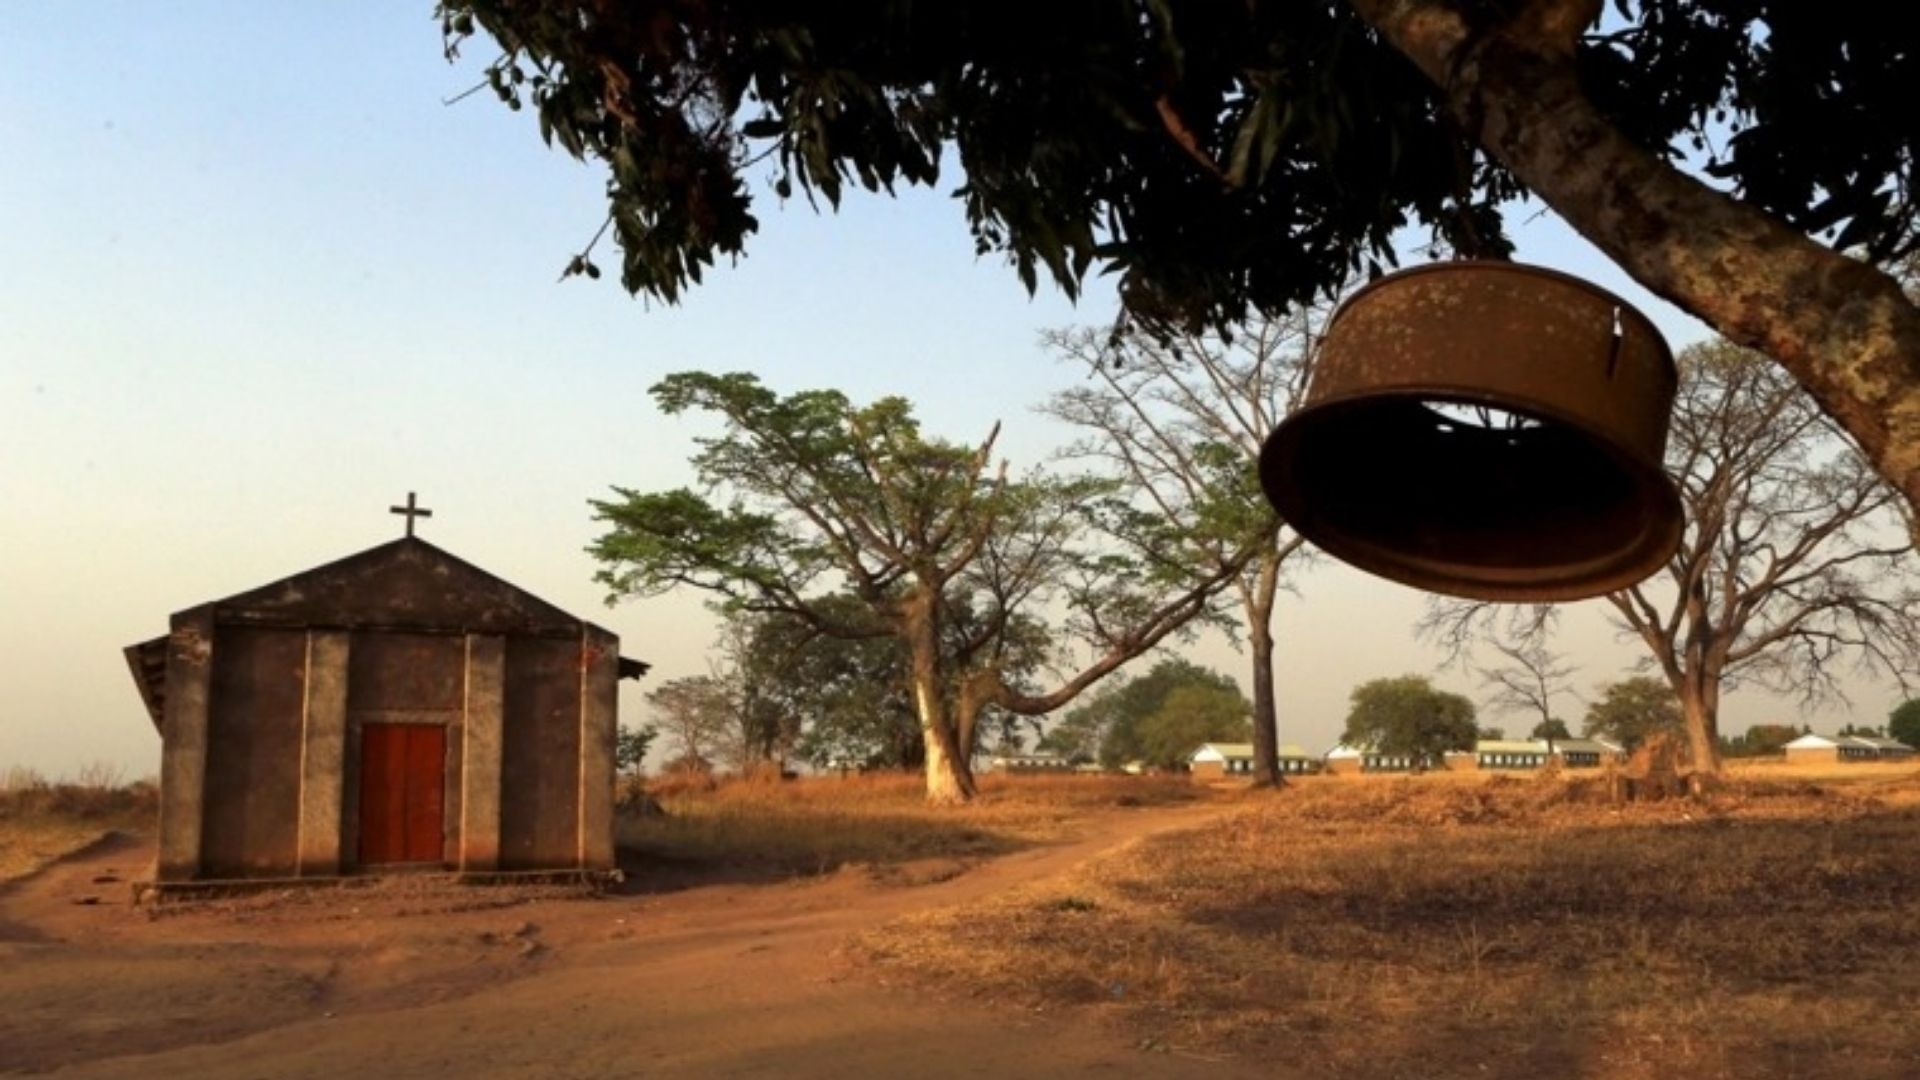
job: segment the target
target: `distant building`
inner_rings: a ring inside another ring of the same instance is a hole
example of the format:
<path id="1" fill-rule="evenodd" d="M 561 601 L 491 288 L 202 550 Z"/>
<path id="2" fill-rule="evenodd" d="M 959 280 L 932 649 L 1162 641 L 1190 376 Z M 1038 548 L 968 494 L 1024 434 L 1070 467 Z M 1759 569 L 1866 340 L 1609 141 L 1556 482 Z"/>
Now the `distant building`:
<path id="1" fill-rule="evenodd" d="M 1549 740 L 1479 740 L 1472 751 L 1449 753 L 1446 759 L 1448 769 L 1515 771 L 1539 769 L 1555 758 L 1566 768 L 1592 768 L 1624 757 L 1621 748 L 1605 740 L 1568 738 Z"/>
<path id="2" fill-rule="evenodd" d="M 1828 736 L 1807 733 L 1786 744 L 1784 749 L 1787 762 L 1804 764 L 1825 763 L 1909 760 L 1915 753 L 1915 749 L 1897 740 L 1875 736 L 1851 735 Z"/>
<path id="3" fill-rule="evenodd" d="M 1552 752 L 1561 758 L 1564 765 L 1571 768 L 1598 767 L 1607 762 L 1621 760 L 1624 756 L 1623 748 L 1606 740 L 1594 739 L 1557 739 L 1552 741 Z"/>
<path id="4" fill-rule="evenodd" d="M 1362 772 L 1388 773 L 1411 772 L 1434 767 L 1439 763 L 1427 755 L 1401 754 L 1391 754 L 1368 750 L 1362 754 Z"/>
<path id="5" fill-rule="evenodd" d="M 1190 771 L 1195 778 L 1205 779 L 1252 775 L 1253 747 L 1247 743 L 1207 743 L 1195 752 L 1189 760 Z M 1280 771 L 1284 774 L 1303 774 L 1319 772 L 1322 766 L 1320 761 L 1310 756 L 1303 747 L 1292 744 L 1283 744 L 1277 748 Z"/>
<path id="6" fill-rule="evenodd" d="M 1542 767 L 1553 754 L 1545 740 L 1481 740 L 1476 743 L 1474 751 L 1477 768 L 1484 770 L 1530 770 Z"/>
<path id="7" fill-rule="evenodd" d="M 1057 754 L 1045 752 L 998 755 L 991 758 L 989 764 L 992 771 L 1001 772 L 1068 772 L 1074 769 L 1073 763 Z"/>
<path id="8" fill-rule="evenodd" d="M 1333 774 L 1348 774 L 1362 771 L 1366 750 L 1341 742 L 1332 747 L 1323 757 L 1326 771 Z"/>
<path id="9" fill-rule="evenodd" d="M 1438 766 L 1440 759 L 1419 755 L 1383 753 L 1370 746 L 1356 746 L 1341 742 L 1328 751 L 1323 757 L 1326 771 L 1337 774 L 1360 772 L 1409 772 Z"/>

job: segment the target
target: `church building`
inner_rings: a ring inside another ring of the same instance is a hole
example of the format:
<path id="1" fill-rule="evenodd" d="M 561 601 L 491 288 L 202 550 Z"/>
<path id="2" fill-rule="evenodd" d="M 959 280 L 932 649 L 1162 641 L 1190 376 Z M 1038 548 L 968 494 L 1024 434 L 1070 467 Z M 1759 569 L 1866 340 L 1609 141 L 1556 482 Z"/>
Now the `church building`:
<path id="1" fill-rule="evenodd" d="M 518 871 L 606 872 L 614 868 L 613 814 L 617 679 L 643 675 L 647 665 L 620 657 L 615 634 L 577 618 L 413 535 L 414 500 L 408 498 L 407 536 L 273 583 L 175 613 L 169 634 L 125 649 L 138 689 L 162 737 L 157 882 L 323 877 L 411 868 L 448 870 L 479 879 Z"/>

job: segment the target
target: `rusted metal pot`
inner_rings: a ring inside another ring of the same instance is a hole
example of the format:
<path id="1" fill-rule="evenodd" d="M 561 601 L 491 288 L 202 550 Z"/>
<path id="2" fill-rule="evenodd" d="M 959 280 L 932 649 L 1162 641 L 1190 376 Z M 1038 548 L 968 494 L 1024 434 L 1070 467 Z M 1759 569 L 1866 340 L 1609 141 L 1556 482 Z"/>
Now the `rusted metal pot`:
<path id="1" fill-rule="evenodd" d="M 1369 572 L 1434 592 L 1485 600 L 1542 602 L 1590 597 L 1635 584 L 1663 565 L 1678 545 L 1682 527 L 1681 504 L 1661 465 L 1677 375 L 1669 349 L 1654 325 L 1624 301 L 1576 277 L 1498 261 L 1430 264 L 1384 277 L 1348 298 L 1330 322 L 1316 357 L 1305 405 L 1269 435 L 1259 463 L 1266 496 L 1293 528 L 1324 551 Z"/>

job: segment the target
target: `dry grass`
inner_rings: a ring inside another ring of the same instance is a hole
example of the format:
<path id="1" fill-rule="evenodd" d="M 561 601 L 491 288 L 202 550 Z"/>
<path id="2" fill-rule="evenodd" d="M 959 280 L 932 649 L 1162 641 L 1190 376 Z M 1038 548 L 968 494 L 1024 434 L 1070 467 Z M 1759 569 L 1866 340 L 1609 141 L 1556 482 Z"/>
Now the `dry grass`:
<path id="1" fill-rule="evenodd" d="M 1920 769 L 1846 773 L 1844 788 L 1738 774 L 1709 807 L 1683 801 L 1612 809 L 1594 777 L 1384 782 L 1313 780 L 1197 831 L 1161 835 L 1097 861 L 1073 876 L 961 911 L 934 913 L 880 929 L 864 941 L 871 958 L 939 986 L 1044 1008 L 1075 1005 L 1119 1018 L 1134 1036 L 1187 1052 L 1272 1062 L 1308 1076 L 1897 1077 L 1920 1075 L 1920 1034 L 1912 1015 L 1920 996 Z"/>
<path id="2" fill-rule="evenodd" d="M 51 781 L 36 771 L 15 766 L 0 776 L 0 884 L 31 873 L 60 857 L 87 846 L 113 830 L 150 830 L 157 810 L 157 788 L 150 780 L 124 784 L 120 771 L 104 764 L 85 767 L 73 780 Z"/>
<path id="3" fill-rule="evenodd" d="M 1891 783 L 1896 785 L 1911 779 L 1917 773 L 1915 762 L 1862 762 L 1811 764 L 1803 763 L 1789 763 L 1782 757 L 1734 760 L 1726 764 L 1729 775 L 1737 779 L 1814 781 L 1830 787 L 1868 790 Z"/>
<path id="4" fill-rule="evenodd" d="M 1088 815 L 1122 806 L 1161 805 L 1207 797 L 1205 792 L 1181 777 L 1049 776 L 993 775 L 981 778 L 979 798 L 964 808 L 936 808 L 925 805 L 923 780 L 918 776 L 890 774 L 841 778 L 755 779 L 692 783 L 683 778 L 654 783 L 651 789 L 665 816 L 623 815 L 616 829 L 621 849 L 648 859 L 734 866 L 781 874 L 825 873 L 852 863 L 884 865 L 938 857 L 974 858 L 1068 837 Z"/>

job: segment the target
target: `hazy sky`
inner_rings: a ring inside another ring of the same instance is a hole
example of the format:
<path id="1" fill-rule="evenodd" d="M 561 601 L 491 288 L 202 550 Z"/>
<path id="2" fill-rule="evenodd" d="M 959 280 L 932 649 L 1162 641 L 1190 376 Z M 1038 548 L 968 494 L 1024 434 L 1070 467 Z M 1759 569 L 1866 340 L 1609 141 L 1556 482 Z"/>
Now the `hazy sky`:
<path id="1" fill-rule="evenodd" d="M 654 681 L 703 672 L 710 622 L 693 596 L 604 608 L 584 547 L 596 533 L 586 502 L 614 484 L 648 490 L 684 484 L 696 423 L 656 415 L 646 388 L 677 369 L 752 370 L 779 391 L 833 386 L 860 400 L 895 392 L 916 402 L 928 431 L 963 441 L 1004 420 L 1000 449 L 1018 466 L 1041 460 L 1066 438 L 1031 407 L 1078 376 L 1037 348 L 1040 329 L 1111 318 L 1111 295 L 1099 291 L 1076 308 L 1051 291 L 1030 299 L 998 260 L 976 260 L 951 186 L 894 200 L 855 196 L 833 217 L 759 193 L 762 228 L 740 265 L 719 268 L 676 309 L 631 300 L 612 281 L 554 280 L 602 218 L 601 174 L 541 145 L 530 111 L 512 115 L 483 93 L 449 108 L 440 102 L 474 83 L 487 49 L 475 42 L 461 66 L 446 65 L 430 3 L 408 4 L 14 4 L 7 11 L 12 54 L 0 71 L 0 695 L 0 761 L 63 774 L 98 759 L 140 776 L 157 770 L 158 742 L 120 656 L 121 646 L 165 632 L 169 612 L 255 586 L 397 536 L 402 524 L 385 509 L 414 489 L 435 512 L 422 536 L 622 635 L 623 651 L 655 662 Z M 1423 596 L 1327 562 L 1304 576 L 1278 615 L 1282 739 L 1321 748 L 1337 737 L 1350 687 L 1369 677 L 1430 670 L 1438 659 L 1411 639 Z M 1699 324 L 1650 298 L 1544 215 L 1519 226 L 1522 258 L 1587 276 L 1641 304 L 1679 346 L 1705 335 Z M 1635 659 L 1590 604 L 1572 613 L 1560 645 L 1581 660 L 1583 687 L 1618 676 Z M 1724 726 L 1799 717 L 1791 704 L 1749 694 L 1728 701 Z M 1881 724 L 1896 695 L 1890 686 L 1856 685 L 1857 718 Z M 1246 681 L 1241 658 L 1216 640 L 1189 651 Z M 624 685 L 623 720 L 645 719 L 639 691 Z M 1448 672 L 1441 683 L 1477 696 L 1472 679 Z M 1826 728 L 1850 718 L 1836 708 L 1808 718 Z"/>

